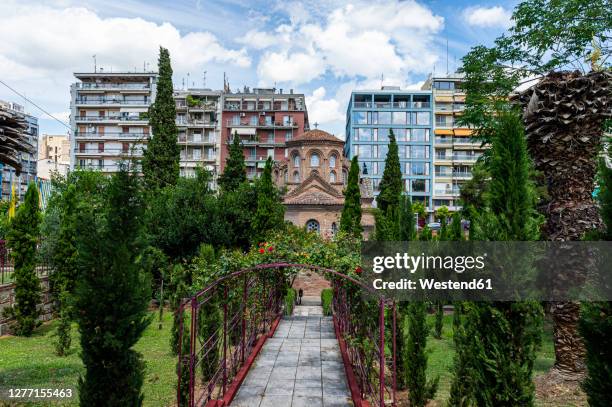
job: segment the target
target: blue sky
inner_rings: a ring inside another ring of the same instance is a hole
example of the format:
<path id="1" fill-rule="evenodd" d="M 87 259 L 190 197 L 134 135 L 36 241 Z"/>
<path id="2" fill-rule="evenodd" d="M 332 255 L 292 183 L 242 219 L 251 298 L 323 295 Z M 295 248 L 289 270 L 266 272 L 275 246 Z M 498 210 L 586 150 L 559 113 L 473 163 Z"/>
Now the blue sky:
<path id="1" fill-rule="evenodd" d="M 0 27 L 0 54 L 0 78 L 64 121 L 68 122 L 69 88 L 74 71 L 92 71 L 94 53 L 99 67 L 115 70 L 155 69 L 159 45 L 170 48 L 173 63 L 175 87 L 185 84 L 202 87 L 206 71 L 206 88 L 221 89 L 225 72 L 232 88 L 272 86 L 306 94 L 310 118 L 322 128 L 343 137 L 345 107 L 352 89 L 379 88 L 382 76 L 384 84 L 416 89 L 434 68 L 438 74 L 446 72 L 448 43 L 448 67 L 453 71 L 464 54 L 475 44 L 489 44 L 508 27 L 511 11 L 518 1 L 444 1 L 432 0 L 346 1 L 208 0 L 152 1 L 136 0 L 4 0 L 0 5 L 3 23 Z M 66 132 L 66 128 L 29 105 L 27 109 L 40 117 L 41 133 L 56 134 Z M 0 85 L 0 99 L 28 104 Z"/>

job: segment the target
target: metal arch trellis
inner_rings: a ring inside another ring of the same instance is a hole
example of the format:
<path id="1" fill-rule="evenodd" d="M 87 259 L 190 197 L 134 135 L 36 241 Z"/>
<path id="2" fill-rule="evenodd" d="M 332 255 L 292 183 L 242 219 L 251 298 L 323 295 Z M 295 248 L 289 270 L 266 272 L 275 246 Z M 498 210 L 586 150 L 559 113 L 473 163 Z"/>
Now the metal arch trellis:
<path id="1" fill-rule="evenodd" d="M 245 376 L 249 366 L 268 336 L 273 332 L 282 312 L 282 288 L 287 282 L 285 270 L 307 269 L 330 275 L 334 293 L 332 308 L 333 318 L 345 365 L 351 366 L 346 372 L 353 400 L 357 406 L 396 406 L 396 337 L 397 317 L 395 302 L 386 299 L 373 289 L 357 279 L 334 270 L 316 265 L 285 262 L 277 262 L 248 267 L 221 277 L 191 297 L 183 300 L 177 312 L 179 316 L 179 353 L 177 395 L 177 406 L 224 406 L 229 404 Z M 360 297 L 360 290 L 366 290 L 375 300 L 366 301 Z M 368 311 L 376 311 L 376 316 L 369 320 L 363 316 L 364 305 Z M 385 321 L 390 324 L 390 338 L 385 337 Z M 374 349 L 363 345 L 367 341 Z M 198 380 L 198 368 L 202 377 Z M 187 314 L 189 323 L 184 322 Z"/>

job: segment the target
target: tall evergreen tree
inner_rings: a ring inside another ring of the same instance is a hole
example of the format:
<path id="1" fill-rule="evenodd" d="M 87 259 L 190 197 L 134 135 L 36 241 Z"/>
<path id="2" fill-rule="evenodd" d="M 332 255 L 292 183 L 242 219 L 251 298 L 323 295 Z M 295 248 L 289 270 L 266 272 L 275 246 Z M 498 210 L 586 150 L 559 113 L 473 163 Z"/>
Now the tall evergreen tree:
<path id="1" fill-rule="evenodd" d="M 398 240 L 403 241 L 410 241 L 415 240 L 416 234 L 416 223 L 415 214 L 413 210 L 413 206 L 411 200 L 408 196 L 404 195 L 400 198 L 399 219 L 399 233 Z"/>
<path id="2" fill-rule="evenodd" d="M 389 143 L 387 155 L 385 161 L 385 167 L 381 181 L 379 185 L 379 193 L 377 200 L 378 208 L 384 213 L 386 213 L 389 207 L 398 208 L 400 197 L 403 190 L 402 183 L 402 175 L 397 141 L 391 128 L 389 131 Z"/>
<path id="3" fill-rule="evenodd" d="M 409 304 L 407 313 L 408 325 L 404 359 L 406 366 L 406 370 L 407 386 L 409 390 L 409 396 L 410 406 L 419 407 L 425 407 L 428 401 L 433 398 L 438 388 L 439 376 L 432 380 L 428 381 L 426 376 L 427 362 L 426 344 L 429 330 L 426 319 L 426 303 L 422 301 L 414 301 Z"/>
<path id="4" fill-rule="evenodd" d="M 272 166 L 273 162 L 271 157 L 268 157 L 262 174 L 260 178 L 257 182 L 257 207 L 253 221 L 254 234 L 255 238 L 255 242 L 263 241 L 270 231 L 280 228 L 284 225 L 284 207 L 281 202 L 279 192 L 272 180 Z"/>
<path id="5" fill-rule="evenodd" d="M 470 364 L 472 371 L 470 388 L 477 389 L 472 395 L 477 405 L 488 406 L 532 406 L 534 401 L 534 387 L 532 376 L 536 350 L 539 345 L 543 312 L 538 302 L 480 302 L 466 305 L 466 350 L 461 350 L 471 355 Z M 499 114 L 492 141 L 490 164 L 491 183 L 490 188 L 491 197 L 488 210 L 477 219 L 480 229 L 479 238 L 483 240 L 503 240 L 512 241 L 537 239 L 540 217 L 536 214 L 533 182 L 529 179 L 530 167 L 522 124 L 518 115 L 511 112 Z"/>
<path id="6" fill-rule="evenodd" d="M 345 198 L 340 223 L 340 231 L 350 234 L 359 240 L 361 240 L 363 229 L 361 222 L 362 215 L 361 206 L 361 196 L 359 184 L 359 168 L 358 157 L 354 156 L 351 161 L 347 184 L 344 194 Z"/>
<path id="7" fill-rule="evenodd" d="M 144 363 L 140 354 L 132 349 L 150 322 L 147 312 L 151 292 L 149 278 L 139 268 L 137 261 L 142 252 L 142 237 L 143 203 L 138 176 L 122 170 L 112 177 L 108 189 L 104 191 L 105 205 L 103 211 L 96 211 L 91 208 L 82 210 L 77 221 L 77 239 L 79 274 L 75 297 L 82 352 L 81 356 L 85 369 L 84 375 L 78 380 L 80 405 L 129 406 L 141 406 L 143 399 L 141 389 L 144 377 Z"/>
<path id="8" fill-rule="evenodd" d="M 30 336 L 35 328 L 39 323 L 38 319 L 39 313 L 37 306 L 41 298 L 41 292 L 40 281 L 36 273 L 37 261 L 37 246 L 41 217 L 39 209 L 39 196 L 36 184 L 31 182 L 28 187 L 24 201 L 18 208 L 15 216 L 10 223 L 8 235 L 8 245 L 12 250 L 12 256 L 14 263 L 15 293 L 15 304 L 10 313 L 16 318 L 15 334 L 25 336 Z"/>
<path id="9" fill-rule="evenodd" d="M 166 48 L 160 47 L 160 51 L 158 64 L 159 74 L 156 91 L 156 98 L 149 110 L 149 122 L 152 128 L 152 136 L 148 141 L 147 148 L 142 159 L 142 168 L 146 184 L 149 189 L 158 189 L 170 185 L 175 185 L 179 176 L 180 148 L 177 143 L 176 110 L 175 102 L 173 97 L 172 70 L 169 53 Z"/>
<path id="10" fill-rule="evenodd" d="M 246 181 L 246 167 L 242 145 L 239 135 L 234 133 L 232 144 L 230 144 L 229 149 L 228 156 L 224 170 L 218 180 L 219 185 L 223 191 L 236 191 L 240 185 Z"/>

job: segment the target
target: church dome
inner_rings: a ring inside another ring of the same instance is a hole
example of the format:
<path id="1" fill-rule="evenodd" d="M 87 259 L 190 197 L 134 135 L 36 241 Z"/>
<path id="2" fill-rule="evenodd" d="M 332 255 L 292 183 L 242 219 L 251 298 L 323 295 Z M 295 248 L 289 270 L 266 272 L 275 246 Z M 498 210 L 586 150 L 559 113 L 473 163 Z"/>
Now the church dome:
<path id="1" fill-rule="evenodd" d="M 343 143 L 345 142 L 329 133 L 319 129 L 315 129 L 306 132 L 287 142 L 310 141 L 316 141 L 318 142 L 323 141 L 327 141 Z"/>

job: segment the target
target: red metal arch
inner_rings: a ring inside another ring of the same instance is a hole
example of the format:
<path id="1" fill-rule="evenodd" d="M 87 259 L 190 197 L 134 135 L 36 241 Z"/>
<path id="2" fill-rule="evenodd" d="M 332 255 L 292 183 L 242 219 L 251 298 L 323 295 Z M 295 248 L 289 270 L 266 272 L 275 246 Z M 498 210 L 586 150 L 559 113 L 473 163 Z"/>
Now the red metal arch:
<path id="1" fill-rule="evenodd" d="M 328 273 L 356 285 L 376 298 L 379 305 L 378 324 L 378 338 L 372 338 L 378 345 L 378 389 L 374 389 L 371 383 L 364 383 L 363 377 L 371 377 L 363 371 L 369 367 L 364 367 L 360 358 L 344 339 L 344 334 L 351 334 L 354 321 L 350 321 L 349 308 L 346 303 L 346 295 L 342 295 L 338 286 L 334 285 L 334 325 L 339 343 L 352 397 L 356 406 L 368 407 L 372 404 L 366 400 L 370 399 L 376 405 L 385 406 L 385 392 L 392 400 L 391 405 L 396 406 L 396 357 L 395 353 L 396 321 L 396 309 L 395 302 L 387 300 L 379 291 L 357 279 L 329 268 L 311 264 L 284 262 L 273 262 L 244 268 L 220 277 L 203 289 L 183 301 L 177 312 L 182 316 L 187 309 L 191 307 L 191 316 L 189 368 L 189 391 L 188 406 L 200 405 L 200 401 L 195 398 L 196 331 L 199 308 L 214 295 L 214 291 L 223 288 L 227 297 L 227 287 L 223 283 L 243 277 L 244 287 L 244 306 L 246 305 L 248 294 L 247 274 L 266 270 L 280 270 L 289 268 L 314 270 L 319 273 Z M 209 392 L 206 406 L 224 406 L 231 402 L 250 366 L 266 339 L 272 335 L 280 319 L 280 314 L 277 314 L 267 328 L 265 317 L 263 322 L 264 332 L 259 340 L 256 332 L 252 347 L 245 346 L 245 322 L 242 318 L 241 370 L 236 375 L 231 385 L 226 389 L 226 372 L 227 368 L 226 341 L 228 334 L 228 320 L 231 331 L 234 318 L 228 317 L 227 303 L 223 304 L 223 360 L 220 368 L 223 373 L 222 384 L 217 386 L 222 390 L 222 399 L 210 399 Z M 388 387 L 385 383 L 385 367 L 388 363 L 385 358 L 385 347 L 384 322 L 386 305 L 391 307 L 393 319 L 392 354 L 392 364 L 391 368 L 392 382 Z M 183 362 L 178 363 L 177 403 L 181 406 L 181 381 Z M 181 317 L 179 328 L 179 343 L 183 344 L 183 317 Z M 179 348 L 179 361 L 183 361 L 182 344 Z M 245 348 L 250 348 L 249 357 L 245 357 Z M 218 346 L 216 340 L 211 346 Z M 270 311 L 274 310 L 275 306 L 270 306 Z"/>

